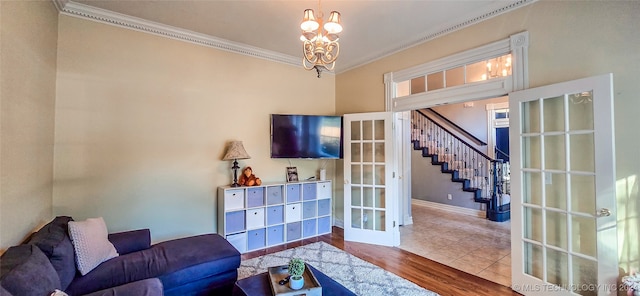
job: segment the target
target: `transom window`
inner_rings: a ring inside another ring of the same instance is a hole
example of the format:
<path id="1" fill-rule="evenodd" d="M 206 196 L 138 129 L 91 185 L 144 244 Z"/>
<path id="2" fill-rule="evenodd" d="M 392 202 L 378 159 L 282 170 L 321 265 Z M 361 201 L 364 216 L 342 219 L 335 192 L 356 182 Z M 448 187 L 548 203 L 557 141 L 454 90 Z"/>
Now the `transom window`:
<path id="1" fill-rule="evenodd" d="M 512 58 L 510 53 L 501 56 L 485 60 L 468 63 L 463 65 L 431 73 L 421 76 L 396 83 L 396 92 L 395 97 L 400 97 L 432 91 L 482 81 L 506 77 L 512 75 Z"/>

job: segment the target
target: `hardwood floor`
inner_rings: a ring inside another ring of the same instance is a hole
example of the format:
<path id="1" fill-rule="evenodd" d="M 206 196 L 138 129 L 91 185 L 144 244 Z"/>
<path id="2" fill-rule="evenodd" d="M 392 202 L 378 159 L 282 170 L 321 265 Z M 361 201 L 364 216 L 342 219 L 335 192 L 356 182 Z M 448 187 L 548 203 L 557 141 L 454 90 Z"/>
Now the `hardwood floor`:
<path id="1" fill-rule="evenodd" d="M 398 248 L 371 245 L 344 241 L 343 230 L 334 226 L 331 234 L 325 235 L 279 246 L 244 254 L 242 256 L 243 260 L 249 259 L 295 247 L 320 241 L 330 244 L 360 258 L 419 285 L 424 288 L 444 296 L 451 295 L 469 295 L 488 296 L 521 295 L 507 287 L 444 265 Z"/>

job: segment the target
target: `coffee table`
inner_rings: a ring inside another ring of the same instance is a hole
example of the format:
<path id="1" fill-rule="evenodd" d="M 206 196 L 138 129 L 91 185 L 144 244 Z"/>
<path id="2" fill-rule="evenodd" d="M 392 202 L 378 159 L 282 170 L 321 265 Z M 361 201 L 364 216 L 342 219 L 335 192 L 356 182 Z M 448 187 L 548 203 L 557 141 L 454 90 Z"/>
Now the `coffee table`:
<path id="1" fill-rule="evenodd" d="M 272 295 L 271 287 L 270 286 L 268 273 L 264 272 L 238 281 L 235 283 L 232 296 L 255 296 Z M 357 296 L 355 294 L 337 282 L 318 270 L 314 267 L 308 264 L 307 264 L 322 287 L 322 295 L 349 296 Z"/>

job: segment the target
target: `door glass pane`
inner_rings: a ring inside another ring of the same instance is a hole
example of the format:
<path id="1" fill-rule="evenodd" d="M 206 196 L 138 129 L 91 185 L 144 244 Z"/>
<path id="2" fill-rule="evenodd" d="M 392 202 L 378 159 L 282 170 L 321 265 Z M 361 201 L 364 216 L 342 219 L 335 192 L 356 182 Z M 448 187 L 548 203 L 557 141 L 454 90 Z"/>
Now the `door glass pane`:
<path id="1" fill-rule="evenodd" d="M 384 143 L 376 143 L 375 146 L 375 162 L 380 163 L 384 163 L 385 161 L 385 154 Z"/>
<path id="2" fill-rule="evenodd" d="M 542 192 L 541 194 L 542 186 L 542 182 L 541 173 L 537 172 L 523 172 L 523 199 L 524 203 L 526 203 L 538 205 L 542 205 Z"/>
<path id="3" fill-rule="evenodd" d="M 385 228 L 386 220 L 385 211 L 377 210 L 375 212 L 375 230 L 381 231 L 385 231 L 386 226 Z"/>
<path id="4" fill-rule="evenodd" d="M 540 104 L 537 100 L 535 101 L 525 102 L 521 104 L 522 109 L 521 120 L 522 133 L 540 133 Z"/>
<path id="5" fill-rule="evenodd" d="M 548 173 L 544 176 L 549 178 L 551 180 L 546 180 L 545 192 L 546 200 L 546 206 L 565 210 L 567 205 L 566 184 L 566 174 L 558 174 Z"/>
<path id="6" fill-rule="evenodd" d="M 578 253 L 594 257 L 597 255 L 596 250 L 596 227 L 595 218 L 576 216 L 572 216 L 572 251 Z"/>
<path id="7" fill-rule="evenodd" d="M 371 221 L 374 219 L 373 210 L 367 209 L 363 209 L 363 215 L 362 219 L 363 223 L 363 229 L 373 230 L 374 221 Z"/>
<path id="8" fill-rule="evenodd" d="M 352 121 L 351 124 L 351 140 L 361 140 L 360 127 L 360 122 L 358 121 Z"/>
<path id="9" fill-rule="evenodd" d="M 370 187 L 367 187 L 363 188 L 363 206 L 366 207 L 372 207 L 374 206 L 373 199 L 374 201 L 373 193 L 374 195 L 374 190 Z"/>
<path id="10" fill-rule="evenodd" d="M 579 287 L 576 292 L 581 295 L 590 296 L 596 296 L 598 291 L 596 283 L 597 283 L 597 262 L 575 256 L 572 256 L 572 265 L 573 281 L 574 287 Z"/>
<path id="11" fill-rule="evenodd" d="M 373 184 L 373 165 L 363 165 L 363 184 Z"/>
<path id="12" fill-rule="evenodd" d="M 373 144 L 371 143 L 362 143 L 363 147 L 363 162 L 372 162 L 373 160 Z"/>
<path id="13" fill-rule="evenodd" d="M 362 179 L 361 175 L 362 175 L 361 169 L 361 165 L 355 164 L 357 165 L 351 165 L 351 180 L 352 184 L 362 184 Z"/>
<path id="14" fill-rule="evenodd" d="M 544 161 L 546 169 L 559 170 L 565 170 L 565 139 L 564 135 L 558 135 L 556 136 L 545 136 L 544 139 L 545 143 L 544 144 Z"/>
<path id="15" fill-rule="evenodd" d="M 435 73 L 429 74 L 427 76 L 427 90 L 430 91 L 444 88 L 444 77 L 443 72 L 439 72 Z"/>
<path id="16" fill-rule="evenodd" d="M 352 208 L 351 211 L 351 220 L 352 228 L 356 228 L 361 229 L 362 227 L 362 216 L 361 209 L 359 208 Z"/>
<path id="17" fill-rule="evenodd" d="M 385 192 L 384 188 L 376 188 L 375 191 L 375 202 L 374 206 L 378 208 L 385 208 L 386 206 Z"/>
<path id="18" fill-rule="evenodd" d="M 547 210 L 546 213 L 546 239 L 548 244 L 564 249 L 567 249 L 567 218 L 565 213 L 551 211 Z"/>
<path id="19" fill-rule="evenodd" d="M 385 185 L 385 166 L 383 165 L 376 165 L 375 168 L 376 171 L 375 172 L 376 177 L 375 178 L 375 185 Z"/>
<path id="20" fill-rule="evenodd" d="M 570 94 L 569 97 L 568 107 L 569 111 L 569 130 L 593 130 L 593 113 L 592 91 L 574 94 Z"/>
<path id="21" fill-rule="evenodd" d="M 354 162 L 360 162 L 362 161 L 361 144 L 359 143 L 351 143 L 351 161 Z"/>
<path id="22" fill-rule="evenodd" d="M 421 76 L 413 79 L 411 79 L 411 94 L 423 93 L 426 89 L 425 88 L 425 76 Z"/>
<path id="23" fill-rule="evenodd" d="M 445 71 L 446 83 L 446 87 L 450 87 L 464 84 L 464 66 L 463 66 L 451 69 Z"/>
<path id="24" fill-rule="evenodd" d="M 366 121 L 362 121 L 362 134 L 363 132 L 362 139 L 365 140 L 372 140 L 373 134 L 373 129 L 372 122 L 368 120 Z"/>
<path id="25" fill-rule="evenodd" d="M 595 176 L 590 176 L 570 174 L 571 194 L 571 210 L 574 212 L 578 212 L 591 214 L 595 213 Z"/>
<path id="26" fill-rule="evenodd" d="M 568 287 L 568 256 L 566 253 L 547 248 L 547 282 L 555 284 L 561 286 Z"/>
<path id="27" fill-rule="evenodd" d="M 544 113 L 544 132 L 563 131 L 565 130 L 564 123 L 565 118 L 564 114 L 564 95 L 559 97 L 543 99 Z"/>
<path id="28" fill-rule="evenodd" d="M 537 208 L 523 207 L 523 217 L 524 221 L 523 228 L 524 226 L 523 233 L 524 238 L 525 238 L 539 242 L 542 242 L 542 214 L 541 210 Z"/>
<path id="29" fill-rule="evenodd" d="M 522 137 L 522 164 L 523 168 L 528 168 L 541 169 L 541 162 L 540 158 L 541 152 L 541 145 L 539 136 L 533 136 L 531 137 Z"/>
<path id="30" fill-rule="evenodd" d="M 361 187 L 357 186 L 351 186 L 351 205 L 354 206 L 361 206 L 362 204 L 362 195 L 361 197 L 362 192 Z"/>
<path id="31" fill-rule="evenodd" d="M 593 134 L 589 133 L 590 134 L 584 134 L 570 135 L 570 159 L 571 171 L 576 171 L 595 172 L 595 157 L 594 146 L 595 146 Z"/>
<path id="32" fill-rule="evenodd" d="M 375 127 L 375 140 L 384 140 L 385 138 L 384 120 L 376 120 L 374 121 Z"/>
<path id="33" fill-rule="evenodd" d="M 523 261 L 524 273 L 532 276 L 542 280 L 544 278 L 543 261 L 543 255 L 542 246 L 536 245 L 530 243 L 524 242 L 523 245 L 524 249 L 523 256 Z"/>

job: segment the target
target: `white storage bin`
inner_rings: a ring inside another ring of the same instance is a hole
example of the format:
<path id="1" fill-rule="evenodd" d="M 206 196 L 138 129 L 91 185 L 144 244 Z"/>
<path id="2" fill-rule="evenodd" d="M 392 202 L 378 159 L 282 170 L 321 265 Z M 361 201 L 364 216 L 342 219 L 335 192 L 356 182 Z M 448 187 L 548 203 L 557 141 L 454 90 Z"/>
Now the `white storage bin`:
<path id="1" fill-rule="evenodd" d="M 246 225 L 247 229 L 253 229 L 263 227 L 265 226 L 265 212 L 264 208 L 259 208 L 255 209 L 250 209 L 246 211 Z"/>
<path id="2" fill-rule="evenodd" d="M 226 238 L 229 242 L 232 245 L 241 253 L 245 253 L 247 250 L 247 236 L 245 232 L 241 233 L 231 235 L 227 235 Z"/>

